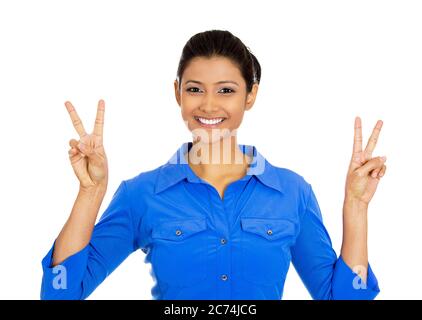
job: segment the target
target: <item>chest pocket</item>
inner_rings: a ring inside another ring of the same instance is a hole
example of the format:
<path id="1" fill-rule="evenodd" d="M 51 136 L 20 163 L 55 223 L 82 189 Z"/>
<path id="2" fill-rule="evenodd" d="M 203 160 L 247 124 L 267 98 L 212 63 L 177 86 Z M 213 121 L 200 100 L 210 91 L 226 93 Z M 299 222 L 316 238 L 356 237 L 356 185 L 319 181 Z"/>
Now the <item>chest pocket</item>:
<path id="1" fill-rule="evenodd" d="M 170 285 L 187 286 L 194 284 L 205 278 L 207 273 L 206 266 L 206 256 L 208 243 L 207 238 L 207 227 L 206 218 L 200 218 L 198 219 L 174 220 L 162 222 L 153 227 L 151 236 L 153 241 L 153 245 L 151 261 L 153 275 L 157 277 L 159 281 L 165 282 Z"/>
<path id="2" fill-rule="evenodd" d="M 241 254 L 241 273 L 244 279 L 250 282 L 260 285 L 264 284 L 269 285 L 279 282 L 286 276 L 291 261 L 290 246 L 294 243 L 296 232 L 296 225 L 292 222 L 286 219 L 251 218 L 247 217 L 242 217 L 241 222 L 242 233 L 241 237 L 242 241 Z"/>

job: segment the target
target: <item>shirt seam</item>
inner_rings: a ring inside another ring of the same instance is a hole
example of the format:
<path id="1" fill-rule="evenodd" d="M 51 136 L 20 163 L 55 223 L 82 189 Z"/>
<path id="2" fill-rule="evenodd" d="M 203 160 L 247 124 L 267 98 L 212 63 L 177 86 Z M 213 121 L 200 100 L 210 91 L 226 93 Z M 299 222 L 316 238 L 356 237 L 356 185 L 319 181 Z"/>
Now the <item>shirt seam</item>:
<path id="1" fill-rule="evenodd" d="M 133 250 L 134 252 L 137 248 L 137 236 L 135 232 L 134 222 L 132 208 L 132 203 L 129 197 L 128 196 L 128 191 L 126 183 L 126 181 L 123 181 L 124 192 L 126 200 L 126 201 L 128 204 L 128 210 L 127 210 L 130 222 L 131 231 L 132 235 L 132 244 Z"/>
<path id="2" fill-rule="evenodd" d="M 303 217 L 308 211 L 310 199 L 311 191 L 312 188 L 310 184 L 308 182 L 307 186 L 308 184 L 308 193 L 305 207 L 305 211 L 302 215 L 302 218 L 305 218 Z"/>

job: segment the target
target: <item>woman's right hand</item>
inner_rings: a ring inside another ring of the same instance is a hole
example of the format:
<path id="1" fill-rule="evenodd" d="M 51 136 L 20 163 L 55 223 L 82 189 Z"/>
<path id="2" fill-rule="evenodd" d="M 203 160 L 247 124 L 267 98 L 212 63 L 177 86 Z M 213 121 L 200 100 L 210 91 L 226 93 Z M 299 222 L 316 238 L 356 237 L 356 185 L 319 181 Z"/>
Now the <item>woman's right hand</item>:
<path id="1" fill-rule="evenodd" d="M 103 131 L 105 104 L 103 100 L 99 100 L 97 109 L 97 113 L 94 127 L 94 131 L 90 134 L 86 133 L 83 125 L 73 105 L 69 101 L 65 101 L 65 105 L 72 121 L 73 125 L 79 136 L 80 140 L 72 139 L 69 141 L 70 149 L 68 152 L 70 161 L 73 169 L 80 183 L 80 188 L 82 189 L 91 190 L 97 187 L 106 188 L 108 181 L 108 166 L 107 159 L 103 145 Z"/>

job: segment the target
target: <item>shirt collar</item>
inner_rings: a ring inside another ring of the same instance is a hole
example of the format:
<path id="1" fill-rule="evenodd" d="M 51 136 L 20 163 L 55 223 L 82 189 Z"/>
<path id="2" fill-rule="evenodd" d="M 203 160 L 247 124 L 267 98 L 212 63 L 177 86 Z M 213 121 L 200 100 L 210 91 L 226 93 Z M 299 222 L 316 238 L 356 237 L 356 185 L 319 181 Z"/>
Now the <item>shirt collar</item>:
<path id="1" fill-rule="evenodd" d="M 192 142 L 184 142 L 166 163 L 159 169 L 155 191 L 156 194 L 174 185 L 184 179 L 196 183 L 201 182 L 201 180 L 192 170 L 189 166 L 184 155 L 189 151 L 192 146 Z M 268 162 L 258 151 L 255 146 L 239 144 L 239 146 L 242 152 L 249 155 L 253 155 L 253 159 L 252 163 L 248 169 L 245 178 L 250 178 L 248 176 L 255 176 L 261 182 L 267 186 L 283 193 L 284 189 L 278 175 L 277 169 Z"/>

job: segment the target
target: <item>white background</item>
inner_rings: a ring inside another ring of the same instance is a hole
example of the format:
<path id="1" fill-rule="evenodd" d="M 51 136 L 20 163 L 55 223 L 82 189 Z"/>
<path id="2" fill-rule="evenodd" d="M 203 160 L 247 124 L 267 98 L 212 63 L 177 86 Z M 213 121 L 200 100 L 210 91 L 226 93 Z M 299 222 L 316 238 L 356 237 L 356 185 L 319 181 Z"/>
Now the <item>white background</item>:
<path id="1" fill-rule="evenodd" d="M 101 97 L 106 103 L 104 137 L 110 172 L 108 191 L 99 214 L 103 213 L 120 181 L 162 165 L 190 135 L 183 122 L 174 95 L 173 84 L 181 51 L 187 40 L 196 33 L 212 29 L 228 30 L 240 38 L 259 59 L 262 69 L 262 79 L 256 103 L 246 115 L 239 131 L 239 142 L 254 145 L 274 165 L 288 168 L 302 175 L 314 188 L 335 250 L 339 254 L 342 238 L 342 207 L 345 177 L 352 150 L 354 116 L 361 116 L 363 124 L 364 146 L 377 120 L 382 118 L 384 125 L 374 156 L 387 155 L 387 170 L 369 207 L 369 259 L 382 291 L 376 299 L 420 299 L 422 282 L 420 274 L 422 233 L 421 189 L 421 162 L 422 42 L 422 5 L 420 1 L 207 1 L 2 1 L 0 5 L 0 135 L 1 139 L 0 206 L 0 299 L 39 299 L 42 272 L 41 262 L 69 215 L 78 191 L 78 183 L 68 160 L 68 141 L 77 136 L 64 105 L 66 99 L 74 103 L 87 131 L 93 129 L 97 103 Z M 128 258 L 87 299 L 151 299 L 152 279 L 142 251 L 138 250 Z M 311 299 L 292 266 L 285 285 L 284 299 Z"/>

